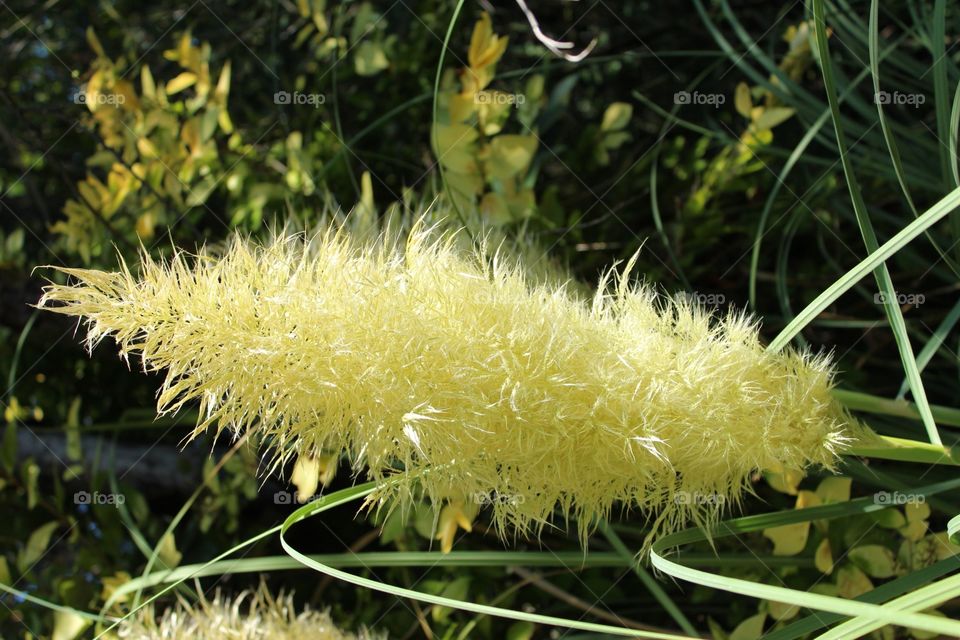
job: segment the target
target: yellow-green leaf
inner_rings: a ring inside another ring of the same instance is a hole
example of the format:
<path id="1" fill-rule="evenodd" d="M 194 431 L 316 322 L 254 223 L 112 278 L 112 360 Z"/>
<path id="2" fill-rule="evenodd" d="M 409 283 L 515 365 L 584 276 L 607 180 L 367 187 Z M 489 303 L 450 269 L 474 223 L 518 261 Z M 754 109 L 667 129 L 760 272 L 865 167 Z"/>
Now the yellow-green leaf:
<path id="1" fill-rule="evenodd" d="M 156 95 L 156 88 L 154 79 L 148 65 L 144 65 L 141 69 L 141 90 L 145 98 L 154 99 Z"/>
<path id="2" fill-rule="evenodd" d="M 186 71 L 181 73 L 166 84 L 165 88 L 167 95 L 172 95 L 181 91 L 195 84 L 198 78 L 196 74 L 192 72 Z"/>
<path id="3" fill-rule="evenodd" d="M 182 558 L 182 553 L 177 550 L 175 539 L 173 532 L 169 532 L 162 537 L 158 546 L 158 556 L 160 560 L 166 567 L 171 569 L 178 566 Z"/>
<path id="4" fill-rule="evenodd" d="M 51 640 L 73 640 L 79 636 L 91 623 L 91 622 L 70 611 L 58 610 L 54 612 L 54 625 Z"/>
<path id="5" fill-rule="evenodd" d="M 95 33 L 93 27 L 87 27 L 86 32 L 86 38 L 89 45 L 99 57 L 107 57 L 101 43 Z"/>
<path id="6" fill-rule="evenodd" d="M 791 108 L 779 107 L 772 107 L 763 110 L 761 114 L 755 119 L 754 124 L 758 130 L 770 130 L 782 123 L 794 115 L 795 110 Z"/>
<path id="7" fill-rule="evenodd" d="M 907 522 L 912 523 L 926 520 L 930 517 L 931 511 L 929 505 L 925 502 L 912 502 L 904 505 L 904 512 Z"/>
<path id="8" fill-rule="evenodd" d="M 767 604 L 768 611 L 772 619 L 777 622 L 788 620 L 794 618 L 799 613 L 800 609 L 797 605 L 789 603 L 785 603 L 774 601 L 769 601 Z"/>
<path id="9" fill-rule="evenodd" d="M 889 549 L 881 545 L 865 545 L 849 550 L 849 559 L 867 574 L 875 578 L 889 578 L 895 574 L 895 560 L 893 552 Z"/>
<path id="10" fill-rule="evenodd" d="M 774 543 L 773 554 L 777 556 L 791 556 L 800 553 L 806 545 L 808 539 L 810 526 L 810 522 L 804 522 L 800 523 L 792 524 L 767 529 L 763 531 L 763 535 Z"/>
<path id="11" fill-rule="evenodd" d="M 632 116 L 633 108 L 631 104 L 622 102 L 615 102 L 608 106 L 604 113 L 601 125 L 601 130 L 605 132 L 621 130 L 625 128 L 629 122 Z"/>
<path id="12" fill-rule="evenodd" d="M 906 519 L 900 511 L 893 507 L 870 513 L 870 517 L 876 522 L 878 526 L 891 529 L 899 529 L 906 525 Z"/>
<path id="13" fill-rule="evenodd" d="M 926 535 L 928 528 L 928 523 L 924 520 L 919 520 L 910 522 L 905 526 L 900 528 L 899 531 L 906 539 L 913 541 L 919 541 Z"/>
<path id="14" fill-rule="evenodd" d="M 479 134 L 475 128 L 464 124 L 455 124 L 451 125 L 438 125 L 434 127 L 435 150 L 439 161 L 443 166 L 459 173 L 474 173 L 476 169 L 475 149 L 473 145 Z"/>
<path id="15" fill-rule="evenodd" d="M 774 543 L 773 555 L 784 556 L 795 555 L 804 549 L 808 541 L 810 526 L 810 521 L 770 528 L 763 531 L 763 535 Z M 819 499 L 812 491 L 800 491 L 794 508 L 800 509 L 819 505 Z"/>
<path id="16" fill-rule="evenodd" d="M 852 482 L 851 478 L 835 476 L 830 476 L 821 481 L 815 492 L 818 496 L 823 504 L 845 502 L 850 499 L 851 487 Z"/>
<path id="17" fill-rule="evenodd" d="M 46 551 L 53 533 L 60 524 L 55 521 L 51 521 L 41 526 L 32 532 L 28 539 L 26 546 L 22 549 L 18 555 L 18 567 L 22 573 L 26 572 L 43 556 Z"/>
<path id="18" fill-rule="evenodd" d="M 480 203 L 480 211 L 484 220 L 498 226 L 512 222 L 512 217 L 509 206 L 505 199 L 499 194 L 491 192 L 484 195 Z"/>
<path id="19" fill-rule="evenodd" d="M 729 640 L 755 640 L 763 634 L 763 630 L 766 614 L 761 612 L 742 621 L 732 632 L 729 637 Z"/>
<path id="20" fill-rule="evenodd" d="M 798 491 L 798 487 L 804 476 L 802 471 L 794 469 L 788 470 L 770 470 L 764 474 L 769 485 L 776 491 L 790 495 L 797 495 Z"/>
<path id="21" fill-rule="evenodd" d="M 847 565 L 839 569 L 837 573 L 837 582 L 838 594 L 842 597 L 848 599 L 853 599 L 873 589 L 873 584 L 864 572 L 855 566 Z"/>
<path id="22" fill-rule="evenodd" d="M 491 141 L 491 158 L 488 164 L 488 173 L 500 177 L 511 177 L 525 173 L 532 160 L 538 144 L 536 137 L 529 135 L 499 135 Z"/>
<path id="23" fill-rule="evenodd" d="M 834 563 L 831 548 L 828 539 L 824 538 L 819 544 L 815 553 L 814 560 L 816 568 L 823 573 L 828 575 L 833 572 Z"/>
<path id="24" fill-rule="evenodd" d="M 744 82 L 740 82 L 736 88 L 734 98 L 734 104 L 737 112 L 746 118 L 750 118 L 753 105 L 749 86 Z"/>
<path id="25" fill-rule="evenodd" d="M 359 44 L 354 51 L 354 65 L 356 73 L 361 76 L 371 76 L 376 74 L 385 69 L 390 65 L 382 46 L 378 43 L 366 40 Z"/>
<path id="26" fill-rule="evenodd" d="M 319 463 L 315 457 L 307 455 L 301 455 L 295 463 L 291 478 L 291 482 L 297 487 L 297 498 L 300 503 L 305 502 L 311 498 L 316 492 L 318 487 L 320 474 Z"/>
<path id="27" fill-rule="evenodd" d="M 227 60 L 221 70 L 215 90 L 214 95 L 218 102 L 224 107 L 230 90 L 231 82 L 231 64 L 229 60 Z"/>

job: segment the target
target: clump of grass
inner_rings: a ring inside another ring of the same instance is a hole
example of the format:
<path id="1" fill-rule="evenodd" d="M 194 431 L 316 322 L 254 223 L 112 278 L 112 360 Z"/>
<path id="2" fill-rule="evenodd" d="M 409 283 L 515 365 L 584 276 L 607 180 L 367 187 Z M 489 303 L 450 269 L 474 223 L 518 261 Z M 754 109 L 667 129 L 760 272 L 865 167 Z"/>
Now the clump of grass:
<path id="1" fill-rule="evenodd" d="M 313 237 L 285 236 L 261 246 L 237 238 L 220 255 L 178 253 L 166 264 L 144 255 L 138 277 L 124 265 L 117 273 L 63 268 L 77 282 L 46 287 L 40 307 L 86 319 L 88 348 L 112 335 L 123 357 L 138 355 L 145 371 L 167 371 L 157 402 L 161 414 L 198 401 L 202 415 L 195 434 L 209 428 L 257 431 L 278 451 L 277 460 L 345 451 L 353 465 L 384 485 L 379 497 L 407 503 L 422 490 L 436 505 L 488 502 L 498 531 L 538 532 L 557 510 L 576 521 L 582 537 L 619 502 L 652 517 L 652 535 L 692 519 L 703 524 L 719 515 L 721 506 L 738 500 L 755 470 L 831 465 L 852 436 L 853 420 L 830 396 L 833 371 L 828 358 L 789 350 L 775 355 L 762 348 L 755 323 L 740 312 L 717 316 L 683 299 L 658 296 L 651 287 L 629 283 L 629 272 L 604 276 L 592 301 L 575 294 L 572 287 L 527 277 L 522 266 L 481 248 L 464 251 L 456 236 L 416 228 L 405 242 L 363 241 L 333 229 Z"/>
<path id="2" fill-rule="evenodd" d="M 151 605 L 141 608 L 132 616 L 123 620 L 116 631 L 121 639 L 158 640 L 194 638 L 198 640 L 298 640 L 304 638 L 315 640 L 374 640 L 379 637 L 364 630 L 357 634 L 349 633 L 338 628 L 327 613 L 306 608 L 298 614 L 290 594 L 274 596 L 263 585 L 255 591 L 245 592 L 232 599 L 217 593 L 213 600 L 192 604 L 183 602 L 157 613 Z"/>

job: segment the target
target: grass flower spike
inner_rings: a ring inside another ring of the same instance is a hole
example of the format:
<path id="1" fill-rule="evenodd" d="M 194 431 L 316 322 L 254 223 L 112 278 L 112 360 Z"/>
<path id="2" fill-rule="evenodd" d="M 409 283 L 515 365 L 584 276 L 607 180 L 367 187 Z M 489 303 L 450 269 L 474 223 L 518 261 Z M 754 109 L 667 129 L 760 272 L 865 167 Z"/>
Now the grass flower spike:
<path id="1" fill-rule="evenodd" d="M 540 282 L 503 256 L 459 248 L 461 238 L 418 228 L 404 242 L 362 242 L 333 229 L 312 238 L 282 237 L 262 247 L 236 239 L 219 256 L 178 254 L 165 264 L 144 256 L 138 278 L 125 265 L 116 273 L 65 268 L 76 284 L 47 286 L 40 307 L 87 319 L 89 348 L 111 335 L 124 357 L 135 353 L 147 371 L 167 371 L 157 402 L 161 412 L 175 411 L 188 402 L 199 402 L 202 417 L 197 429 L 257 430 L 278 451 L 280 459 L 344 451 L 356 467 L 383 483 L 383 493 L 406 500 L 422 491 L 438 505 L 488 504 L 499 531 L 540 529 L 556 511 L 576 519 L 581 536 L 618 504 L 642 510 L 654 519 L 653 531 L 670 530 L 689 518 L 702 522 L 717 516 L 719 505 L 737 500 L 755 470 L 830 465 L 851 435 L 852 419 L 831 398 L 832 368 L 827 359 L 790 351 L 778 354 L 765 352 L 753 323 L 741 313 L 717 317 L 681 299 L 667 299 L 614 273 L 603 279 L 593 300 L 583 300 L 568 286 Z"/>
<path id="2" fill-rule="evenodd" d="M 151 606 L 144 607 L 120 624 L 117 635 L 120 639 L 141 640 L 184 640 L 191 637 L 200 640 L 299 640 L 305 638 L 316 640 L 376 640 L 381 637 L 362 631 L 358 634 L 349 633 L 336 627 L 327 613 L 306 609 L 298 614 L 290 594 L 274 596 L 262 585 L 257 591 L 243 593 L 232 601 L 218 593 L 212 600 L 192 605 L 183 603 L 166 609 L 158 617 Z"/>

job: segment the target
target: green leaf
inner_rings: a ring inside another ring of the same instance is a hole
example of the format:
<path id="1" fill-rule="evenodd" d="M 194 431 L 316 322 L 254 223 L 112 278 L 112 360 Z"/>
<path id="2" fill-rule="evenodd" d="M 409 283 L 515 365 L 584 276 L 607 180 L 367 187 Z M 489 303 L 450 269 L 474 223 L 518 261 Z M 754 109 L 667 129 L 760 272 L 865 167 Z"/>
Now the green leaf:
<path id="1" fill-rule="evenodd" d="M 770 528 L 763 531 L 763 535 L 774 543 L 773 554 L 777 556 L 791 556 L 800 553 L 806 545 L 809 535 L 810 523 L 808 522 L 793 524 Z"/>
<path id="2" fill-rule="evenodd" d="M 732 632 L 729 637 L 729 640 L 755 640 L 763 634 L 763 628 L 766 617 L 766 613 L 761 612 L 742 621 Z"/>
<path id="3" fill-rule="evenodd" d="M 828 575 L 833 572 L 834 562 L 831 547 L 828 539 L 824 537 L 819 544 L 815 553 L 814 560 L 816 568 L 824 574 Z"/>
<path id="4" fill-rule="evenodd" d="M 197 82 L 197 75 L 191 72 L 182 72 L 166 84 L 165 88 L 168 95 L 172 95 L 192 86 Z"/>
<path id="5" fill-rule="evenodd" d="M 177 567 L 182 559 L 182 553 L 177 550 L 174 534 L 168 531 L 161 539 L 158 545 L 158 558 L 166 568 L 173 568 Z"/>
<path id="6" fill-rule="evenodd" d="M 735 92 L 734 101 L 735 107 L 738 113 L 744 117 L 750 119 L 753 107 L 750 89 L 746 82 L 742 82 L 737 85 Z"/>
<path id="7" fill-rule="evenodd" d="M 876 578 L 889 578 L 895 574 L 895 560 L 893 552 L 889 549 L 881 545 L 865 545 L 849 550 L 849 559 L 870 576 Z"/>
<path id="8" fill-rule="evenodd" d="M 873 589 L 873 584 L 863 571 L 855 566 L 850 565 L 840 568 L 837 574 L 837 580 L 838 594 L 842 597 L 848 599 L 853 599 L 866 593 Z"/>
<path id="9" fill-rule="evenodd" d="M 906 524 L 906 519 L 900 511 L 893 507 L 870 513 L 870 517 L 875 521 L 878 526 L 890 529 L 898 529 L 902 527 Z"/>
<path id="10" fill-rule="evenodd" d="M 464 600 L 468 599 L 469 590 L 471 582 L 471 575 L 463 576 L 441 583 L 441 587 L 437 595 L 454 600 Z M 453 610 L 448 607 L 434 607 L 431 612 L 432 617 L 435 621 L 440 622 L 446 621 L 449 617 Z"/>
<path id="11" fill-rule="evenodd" d="M 212 193 L 217 185 L 216 179 L 211 176 L 207 176 L 200 182 L 191 189 L 186 199 L 186 204 L 191 207 L 203 205 Z"/>
<path id="12" fill-rule="evenodd" d="M 769 614 L 774 622 L 780 622 L 792 619 L 798 615 L 800 608 L 792 603 L 784 603 L 770 600 L 767 604 Z"/>
<path id="13" fill-rule="evenodd" d="M 389 67 L 389 61 L 382 46 L 378 43 L 365 40 L 358 45 L 354 52 L 354 67 L 357 74 L 361 76 L 372 76 Z"/>
<path id="14" fill-rule="evenodd" d="M 26 573 L 43 556 L 46 551 L 53 533 L 60 524 L 56 521 L 51 521 L 34 530 L 29 537 L 26 546 L 22 549 L 18 555 L 17 566 L 21 573 Z"/>
<path id="15" fill-rule="evenodd" d="M 852 479 L 850 478 L 838 476 L 830 476 L 821 481 L 815 492 L 818 496 L 823 504 L 847 502 L 850 498 L 850 494 Z"/>
<path id="16" fill-rule="evenodd" d="M 760 116 L 753 122 L 757 130 L 770 130 L 782 123 L 794 115 L 795 110 L 791 108 L 777 107 L 772 107 L 764 110 Z"/>
<path id="17" fill-rule="evenodd" d="M 537 137 L 530 135 L 505 135 L 496 136 L 491 143 L 491 158 L 487 165 L 490 174 L 504 179 L 511 178 L 525 173 L 531 162 L 538 145 Z"/>
<path id="18" fill-rule="evenodd" d="M 708 627 L 713 640 L 728 640 L 729 637 L 725 630 L 712 617 L 708 617 Z"/>
<path id="19" fill-rule="evenodd" d="M 59 610 L 54 612 L 54 627 L 51 640 L 73 640 L 79 636 L 91 623 L 90 621 L 81 617 L 70 611 Z"/>
<path id="20" fill-rule="evenodd" d="M 910 502 L 904 506 L 904 511 L 907 522 L 912 523 L 927 520 L 931 514 L 930 506 L 925 502 Z"/>
<path id="21" fill-rule="evenodd" d="M 40 472 L 40 468 L 32 458 L 28 458 L 23 464 L 21 468 L 21 476 L 24 484 L 27 490 L 27 508 L 32 510 L 37 505 L 39 498 L 39 491 L 38 484 Z"/>
<path id="22" fill-rule="evenodd" d="M 71 403 L 68 410 L 65 428 L 66 444 L 66 453 L 69 460 L 74 461 L 80 461 L 82 458 L 82 449 L 80 433 L 80 422 L 79 415 L 82 398 L 78 395 Z"/>
<path id="23" fill-rule="evenodd" d="M 608 132 L 616 131 L 624 129 L 631 119 L 633 112 L 633 105 L 623 102 L 615 102 L 608 106 L 603 115 L 601 126 L 601 131 Z"/>
<path id="24" fill-rule="evenodd" d="M 535 625 L 528 621 L 520 621 L 511 625 L 508 629 L 506 635 L 506 640 L 530 640 L 533 636 L 535 629 Z"/>

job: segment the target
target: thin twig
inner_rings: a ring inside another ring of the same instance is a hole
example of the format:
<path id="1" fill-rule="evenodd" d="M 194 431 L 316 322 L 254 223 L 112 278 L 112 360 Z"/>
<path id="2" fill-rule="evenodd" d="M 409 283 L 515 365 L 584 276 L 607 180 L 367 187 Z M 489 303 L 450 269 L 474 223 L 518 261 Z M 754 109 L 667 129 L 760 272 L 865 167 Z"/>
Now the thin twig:
<path id="1" fill-rule="evenodd" d="M 513 571 L 534 586 L 544 592 L 559 599 L 569 605 L 585 612 L 597 618 L 620 626 L 638 630 L 651 631 L 663 633 L 675 633 L 675 631 L 644 624 L 597 608 L 558 587 L 538 574 L 521 567 L 513 567 Z"/>

